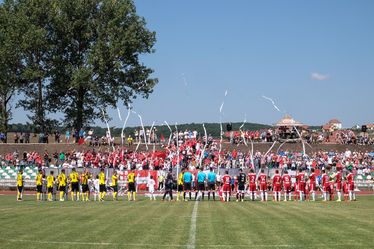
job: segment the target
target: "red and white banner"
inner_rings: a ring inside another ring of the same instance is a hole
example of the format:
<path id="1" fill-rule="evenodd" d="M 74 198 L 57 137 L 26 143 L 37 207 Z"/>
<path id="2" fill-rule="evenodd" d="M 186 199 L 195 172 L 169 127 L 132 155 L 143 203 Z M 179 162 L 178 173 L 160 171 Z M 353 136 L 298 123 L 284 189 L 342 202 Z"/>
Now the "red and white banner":
<path id="1" fill-rule="evenodd" d="M 155 188 L 157 189 L 158 187 L 158 172 L 154 170 L 153 171 L 139 170 L 138 171 L 134 171 L 135 176 L 135 180 L 136 184 L 138 190 L 146 190 L 148 181 L 150 178 L 150 176 L 153 176 L 153 180 L 157 183 L 156 184 Z M 120 179 L 125 180 L 127 180 L 127 177 L 129 173 L 130 172 L 126 170 L 125 172 L 124 170 L 120 176 Z"/>

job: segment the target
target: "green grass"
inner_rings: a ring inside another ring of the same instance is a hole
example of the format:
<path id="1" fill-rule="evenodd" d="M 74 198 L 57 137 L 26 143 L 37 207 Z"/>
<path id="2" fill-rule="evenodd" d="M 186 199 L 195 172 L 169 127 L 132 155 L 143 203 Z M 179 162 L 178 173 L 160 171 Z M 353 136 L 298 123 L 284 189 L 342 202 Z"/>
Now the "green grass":
<path id="1" fill-rule="evenodd" d="M 141 196 L 137 202 L 127 202 L 125 197 L 120 197 L 120 201 L 90 202 L 36 202 L 34 196 L 25 196 L 23 202 L 15 202 L 15 196 L 0 196 L 0 248 L 159 248 L 188 248 L 191 225 L 191 218 L 195 202 L 152 202 Z M 256 202 L 230 203 L 202 201 L 198 203 L 195 248 L 282 248 L 286 247 L 299 248 L 374 248 L 374 196 L 359 196 L 357 202 L 296 202 L 266 203 Z"/>

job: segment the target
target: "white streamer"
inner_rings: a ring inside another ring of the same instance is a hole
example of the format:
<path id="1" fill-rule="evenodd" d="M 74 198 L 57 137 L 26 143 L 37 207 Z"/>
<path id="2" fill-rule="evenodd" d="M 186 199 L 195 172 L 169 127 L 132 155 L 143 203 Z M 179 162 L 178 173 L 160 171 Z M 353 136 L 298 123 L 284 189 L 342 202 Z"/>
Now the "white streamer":
<path id="1" fill-rule="evenodd" d="M 279 108 L 278 108 L 273 100 L 273 99 L 270 98 L 265 96 L 261 96 L 264 98 L 270 101 L 272 102 L 270 103 L 272 103 L 274 108 L 279 112 L 281 112 Z"/>
<path id="2" fill-rule="evenodd" d="M 204 122 L 203 125 L 203 126 L 205 137 L 205 144 L 202 152 L 200 156 L 200 168 L 202 165 L 202 159 L 205 152 L 205 151 L 207 144 L 207 134 Z"/>
<path id="3" fill-rule="evenodd" d="M 302 137 L 299 132 L 295 126 L 293 126 L 301 140 L 303 148 L 303 152 L 304 152 L 303 156 L 307 155 L 305 153 L 305 145 Z"/>
<path id="4" fill-rule="evenodd" d="M 138 116 L 140 120 L 141 125 L 143 130 L 144 141 L 146 146 L 147 151 L 148 149 L 148 147 L 146 135 L 146 131 L 145 131 L 141 115 L 139 113 Z"/>
<path id="5" fill-rule="evenodd" d="M 171 138 L 173 133 L 172 130 L 167 122 L 168 121 L 164 121 L 164 122 L 167 126 L 169 128 L 170 132 L 168 143 L 169 146 L 170 144 Z"/>
<path id="6" fill-rule="evenodd" d="M 150 135 L 148 143 L 150 144 L 151 142 L 151 138 L 153 129 L 155 122 L 156 121 L 153 121 L 150 131 Z M 154 136 L 153 135 L 153 137 L 154 137 Z"/>
<path id="7" fill-rule="evenodd" d="M 124 130 L 126 126 L 127 122 L 131 112 L 130 106 L 128 106 L 128 112 L 124 123 L 122 129 L 121 134 L 121 139 L 124 132 Z M 120 140 L 122 140 L 122 147 L 123 145 L 123 139 Z"/>
<path id="8" fill-rule="evenodd" d="M 107 119 L 106 120 L 104 109 L 102 109 L 103 118 L 104 118 L 108 131 L 109 137 L 109 141 L 108 141 L 110 145 L 111 139 L 112 139 L 109 125 Z M 113 151 L 115 150 L 113 143 L 112 145 Z"/>
<path id="9" fill-rule="evenodd" d="M 119 108 L 117 106 L 117 110 L 120 121 L 122 121 L 122 119 Z"/>

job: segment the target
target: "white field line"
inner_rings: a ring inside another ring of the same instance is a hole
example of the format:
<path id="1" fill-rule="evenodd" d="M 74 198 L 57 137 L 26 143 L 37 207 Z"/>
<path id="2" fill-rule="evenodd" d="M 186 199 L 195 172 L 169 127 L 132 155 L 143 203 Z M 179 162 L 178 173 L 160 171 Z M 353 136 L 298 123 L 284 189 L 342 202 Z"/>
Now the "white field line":
<path id="1" fill-rule="evenodd" d="M 30 240 L 26 240 L 8 239 L 0 238 L 0 241 L 4 241 L 16 243 L 25 243 L 48 244 L 76 245 L 108 246 L 110 247 L 114 246 L 129 247 L 179 247 L 189 248 L 191 245 L 175 244 L 150 244 L 122 243 L 100 242 L 80 242 L 58 241 L 50 241 Z M 325 247 L 334 246 L 332 247 L 345 246 L 352 246 L 361 247 L 365 245 L 359 245 L 353 242 L 351 243 L 337 243 L 315 244 L 257 244 L 259 245 L 254 244 L 250 245 L 240 244 L 211 244 L 193 245 L 194 247 L 196 246 L 204 248 L 233 248 L 237 247 L 252 248 L 271 248 L 275 247 L 296 248 L 306 248 Z"/>
<path id="2" fill-rule="evenodd" d="M 191 224 L 189 238 L 189 243 L 187 248 L 190 249 L 195 249 L 196 231 L 196 221 L 198 206 L 199 201 L 195 201 L 194 207 L 191 219 Z"/>

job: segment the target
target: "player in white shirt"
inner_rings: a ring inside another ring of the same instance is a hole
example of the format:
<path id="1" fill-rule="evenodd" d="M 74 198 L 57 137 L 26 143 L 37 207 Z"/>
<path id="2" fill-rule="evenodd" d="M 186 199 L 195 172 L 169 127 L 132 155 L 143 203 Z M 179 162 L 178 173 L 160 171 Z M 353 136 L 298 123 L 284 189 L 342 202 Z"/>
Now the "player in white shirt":
<path id="1" fill-rule="evenodd" d="M 154 194 L 155 188 L 155 184 L 156 184 L 153 178 L 153 176 L 150 176 L 150 180 L 149 178 L 147 185 L 149 192 L 150 199 L 152 202 L 152 199 L 156 200 L 156 196 Z"/>
<path id="2" fill-rule="evenodd" d="M 100 192 L 99 191 L 99 179 L 97 175 L 96 179 L 93 180 L 94 194 L 94 198 L 96 202 L 96 197 L 98 196 Z"/>

